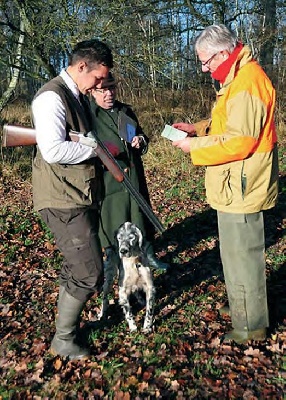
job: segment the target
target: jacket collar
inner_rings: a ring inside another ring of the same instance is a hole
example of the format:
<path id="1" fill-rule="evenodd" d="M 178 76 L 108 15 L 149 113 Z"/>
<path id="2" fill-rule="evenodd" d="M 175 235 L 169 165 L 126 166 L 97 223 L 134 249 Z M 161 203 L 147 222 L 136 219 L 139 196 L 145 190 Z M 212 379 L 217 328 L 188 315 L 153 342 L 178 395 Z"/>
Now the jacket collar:
<path id="1" fill-rule="evenodd" d="M 222 85 L 221 83 L 220 86 L 219 90 L 217 90 L 219 95 L 223 94 L 225 90 L 234 79 L 238 71 L 245 65 L 254 60 L 250 49 L 248 45 L 244 45 L 237 56 L 237 57 L 232 64 L 227 75 Z"/>

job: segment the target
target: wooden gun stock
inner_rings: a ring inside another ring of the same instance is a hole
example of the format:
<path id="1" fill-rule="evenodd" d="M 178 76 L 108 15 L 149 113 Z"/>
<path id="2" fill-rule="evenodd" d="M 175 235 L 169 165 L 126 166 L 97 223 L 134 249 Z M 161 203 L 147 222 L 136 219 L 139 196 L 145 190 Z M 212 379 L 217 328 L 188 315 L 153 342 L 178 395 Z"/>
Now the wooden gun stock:
<path id="1" fill-rule="evenodd" d="M 4 125 L 3 129 L 3 133 L 2 146 L 5 147 L 11 147 L 20 146 L 35 145 L 36 143 L 36 136 L 35 129 L 21 126 L 13 125 Z"/>

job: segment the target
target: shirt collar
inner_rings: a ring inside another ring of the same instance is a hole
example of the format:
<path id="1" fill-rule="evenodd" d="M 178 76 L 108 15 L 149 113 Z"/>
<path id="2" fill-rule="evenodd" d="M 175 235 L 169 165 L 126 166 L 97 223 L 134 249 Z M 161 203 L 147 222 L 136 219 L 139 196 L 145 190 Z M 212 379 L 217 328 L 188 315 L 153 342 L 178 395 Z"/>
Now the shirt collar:
<path id="1" fill-rule="evenodd" d="M 60 76 L 61 76 L 65 83 L 71 91 L 77 100 L 79 100 L 79 97 L 80 93 L 77 85 L 73 80 L 70 75 L 69 75 L 65 69 L 62 69 L 61 73 L 60 71 Z"/>

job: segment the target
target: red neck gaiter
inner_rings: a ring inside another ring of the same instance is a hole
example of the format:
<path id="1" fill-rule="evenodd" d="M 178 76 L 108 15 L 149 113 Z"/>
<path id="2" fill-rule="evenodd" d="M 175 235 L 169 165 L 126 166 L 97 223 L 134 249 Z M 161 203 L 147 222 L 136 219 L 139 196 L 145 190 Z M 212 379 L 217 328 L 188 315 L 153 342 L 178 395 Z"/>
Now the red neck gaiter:
<path id="1" fill-rule="evenodd" d="M 228 59 L 221 64 L 219 66 L 215 71 L 211 74 L 212 78 L 218 81 L 222 84 L 223 84 L 232 66 L 236 60 L 238 55 L 242 49 L 243 48 L 243 44 L 239 41 L 236 47 L 233 52 L 229 55 Z"/>

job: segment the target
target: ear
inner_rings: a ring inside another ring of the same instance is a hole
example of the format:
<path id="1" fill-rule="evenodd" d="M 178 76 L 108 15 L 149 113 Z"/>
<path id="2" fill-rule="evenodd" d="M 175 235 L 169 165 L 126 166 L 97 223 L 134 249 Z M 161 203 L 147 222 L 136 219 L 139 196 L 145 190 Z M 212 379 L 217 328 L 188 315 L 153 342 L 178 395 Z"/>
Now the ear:
<path id="1" fill-rule="evenodd" d="M 229 56 L 229 52 L 226 50 L 224 50 L 220 53 L 222 53 L 223 59 L 227 59 Z"/>
<path id="2" fill-rule="evenodd" d="M 138 240 L 140 249 L 142 249 L 143 241 L 143 236 L 141 231 L 136 225 L 135 227 L 136 233 L 138 237 Z"/>
<path id="3" fill-rule="evenodd" d="M 114 243 L 117 243 L 118 242 L 117 237 L 119 231 L 119 227 L 118 229 L 114 231 Z"/>
<path id="4" fill-rule="evenodd" d="M 80 72 L 81 72 L 85 69 L 87 65 L 86 62 L 81 60 L 81 62 L 80 60 L 77 66 L 78 68 L 79 73 Z"/>

